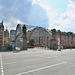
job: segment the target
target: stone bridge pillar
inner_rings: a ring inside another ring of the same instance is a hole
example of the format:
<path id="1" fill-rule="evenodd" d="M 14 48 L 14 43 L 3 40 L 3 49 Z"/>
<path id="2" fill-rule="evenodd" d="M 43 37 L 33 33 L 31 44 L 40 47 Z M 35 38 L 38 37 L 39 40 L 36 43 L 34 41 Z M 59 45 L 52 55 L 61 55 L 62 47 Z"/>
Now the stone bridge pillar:
<path id="1" fill-rule="evenodd" d="M 23 34 L 22 38 L 23 36 L 23 40 L 21 50 L 27 50 L 27 40 L 26 31 L 26 27 L 25 24 L 22 28 Z"/>

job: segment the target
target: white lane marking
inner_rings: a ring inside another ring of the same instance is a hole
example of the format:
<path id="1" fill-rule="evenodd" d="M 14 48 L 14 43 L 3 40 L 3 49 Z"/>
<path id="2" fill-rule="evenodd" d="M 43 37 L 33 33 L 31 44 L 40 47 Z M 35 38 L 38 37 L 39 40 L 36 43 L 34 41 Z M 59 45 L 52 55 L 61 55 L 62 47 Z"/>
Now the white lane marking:
<path id="1" fill-rule="evenodd" d="M 22 62 L 26 62 L 38 60 L 43 59 L 45 58 L 38 58 L 40 59 L 35 59 L 24 61 L 19 61 Z M 5 64 L 9 64 L 20 63 L 18 62 L 13 62 L 9 63 L 3 63 Z"/>
<path id="2" fill-rule="evenodd" d="M 1 53 L 1 75 L 4 75 L 3 66 L 2 55 Z"/>
<path id="3" fill-rule="evenodd" d="M 45 57 L 43 58 L 35 59 L 24 61 L 17 62 L 5 63 L 3 64 L 8 64 L 6 65 L 13 64 L 23 62 L 27 62 L 31 61 L 40 60 L 46 58 L 54 58 L 52 57 Z"/>
<path id="4" fill-rule="evenodd" d="M 48 57 L 46 58 L 50 58 L 52 57 Z"/>
<path id="5" fill-rule="evenodd" d="M 25 72 L 19 73 L 20 74 L 16 74 L 14 75 L 19 75 L 26 74 L 32 72 L 34 72 L 46 69 L 57 66 L 64 64 L 66 64 L 66 60 L 65 63 L 63 60 L 63 62 L 55 64 L 48 66 L 43 67 L 35 69 Z"/>

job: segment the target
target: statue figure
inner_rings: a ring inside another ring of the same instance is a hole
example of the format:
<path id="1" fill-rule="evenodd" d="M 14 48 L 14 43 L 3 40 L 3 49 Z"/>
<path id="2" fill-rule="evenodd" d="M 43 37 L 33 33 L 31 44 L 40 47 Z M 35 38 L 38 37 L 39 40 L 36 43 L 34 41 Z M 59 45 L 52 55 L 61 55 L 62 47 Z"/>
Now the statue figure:
<path id="1" fill-rule="evenodd" d="M 25 24 L 22 28 L 24 35 L 26 35 L 26 27 Z"/>
<path id="2" fill-rule="evenodd" d="M 27 50 L 27 41 L 26 30 L 26 26 L 24 24 L 22 28 L 23 34 L 22 38 L 23 36 L 23 43 L 21 44 L 23 44 L 21 48 L 21 50 Z"/>

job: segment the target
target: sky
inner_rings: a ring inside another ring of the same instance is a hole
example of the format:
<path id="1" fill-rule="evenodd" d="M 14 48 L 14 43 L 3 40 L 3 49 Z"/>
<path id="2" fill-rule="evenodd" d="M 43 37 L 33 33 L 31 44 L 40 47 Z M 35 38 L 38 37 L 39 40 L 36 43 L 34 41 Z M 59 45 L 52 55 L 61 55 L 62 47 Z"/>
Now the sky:
<path id="1" fill-rule="evenodd" d="M 54 28 L 58 30 L 60 30 L 64 32 L 75 32 L 75 0 L 0 0 L 0 23 L 3 20 L 5 28 L 6 30 L 6 26 L 7 27 L 9 31 L 13 29 L 16 29 L 17 24 L 23 24 L 35 26 L 39 26 L 50 29 L 54 29 Z"/>

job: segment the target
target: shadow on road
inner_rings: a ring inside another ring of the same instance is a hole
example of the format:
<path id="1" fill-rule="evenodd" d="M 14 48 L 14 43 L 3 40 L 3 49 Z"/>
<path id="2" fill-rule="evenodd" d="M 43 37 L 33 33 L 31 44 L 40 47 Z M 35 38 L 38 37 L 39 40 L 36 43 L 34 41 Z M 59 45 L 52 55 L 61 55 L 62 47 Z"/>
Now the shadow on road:
<path id="1" fill-rule="evenodd" d="M 21 51 L 19 50 L 14 50 L 13 53 L 17 53 Z"/>

